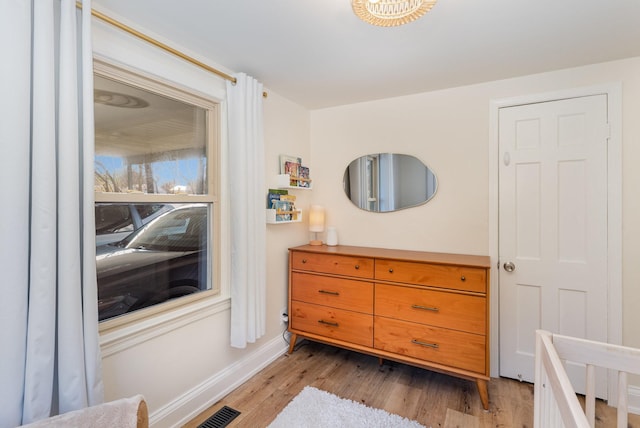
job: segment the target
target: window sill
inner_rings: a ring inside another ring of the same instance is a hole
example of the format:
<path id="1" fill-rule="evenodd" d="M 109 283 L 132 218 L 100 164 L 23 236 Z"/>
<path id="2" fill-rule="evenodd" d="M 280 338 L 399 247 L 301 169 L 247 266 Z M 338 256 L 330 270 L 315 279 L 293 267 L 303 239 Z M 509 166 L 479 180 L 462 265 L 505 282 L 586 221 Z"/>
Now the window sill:
<path id="1" fill-rule="evenodd" d="M 100 334 L 100 347 L 104 358 L 189 324 L 229 309 L 230 305 L 230 296 L 213 295 L 215 296 L 207 296 L 179 306 L 174 309 L 159 311 L 153 311 L 148 315 L 141 318 L 137 317 L 125 322 L 113 323 L 117 320 L 106 321 L 100 324 L 99 328 Z"/>

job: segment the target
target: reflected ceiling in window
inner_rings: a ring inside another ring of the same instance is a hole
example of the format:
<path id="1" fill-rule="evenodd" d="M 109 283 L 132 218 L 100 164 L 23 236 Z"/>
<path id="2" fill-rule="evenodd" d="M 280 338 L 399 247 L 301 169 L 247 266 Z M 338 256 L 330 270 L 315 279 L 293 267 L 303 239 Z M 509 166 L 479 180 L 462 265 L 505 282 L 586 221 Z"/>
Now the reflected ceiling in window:
<path id="1" fill-rule="evenodd" d="M 171 193 L 206 194 L 206 169 L 207 111 L 197 106 L 99 76 L 95 76 L 94 89 L 96 191 L 122 193 L 134 192 L 164 194 Z"/>

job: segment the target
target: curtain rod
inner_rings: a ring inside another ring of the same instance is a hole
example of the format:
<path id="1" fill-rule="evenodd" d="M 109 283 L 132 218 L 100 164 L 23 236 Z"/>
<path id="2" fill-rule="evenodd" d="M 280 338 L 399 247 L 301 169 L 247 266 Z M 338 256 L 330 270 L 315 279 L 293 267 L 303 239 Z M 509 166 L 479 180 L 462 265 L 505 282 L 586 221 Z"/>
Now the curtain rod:
<path id="1" fill-rule="evenodd" d="M 231 81 L 234 85 L 237 81 L 236 78 L 212 67 L 185 54 L 163 43 L 140 32 L 92 8 L 91 15 L 116 27 L 149 43 L 181 58 L 189 62 L 221 77 L 226 80 Z M 82 3 L 76 0 L 76 7 L 82 10 Z M 267 92 L 263 92 L 263 97 L 267 97 Z"/>

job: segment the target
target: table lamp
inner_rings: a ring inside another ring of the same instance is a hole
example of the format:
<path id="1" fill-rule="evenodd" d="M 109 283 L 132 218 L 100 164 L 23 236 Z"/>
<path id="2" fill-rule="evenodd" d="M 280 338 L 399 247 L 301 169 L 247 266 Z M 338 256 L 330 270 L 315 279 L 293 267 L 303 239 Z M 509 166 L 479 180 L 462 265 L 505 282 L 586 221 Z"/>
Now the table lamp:
<path id="1" fill-rule="evenodd" d="M 318 238 L 318 233 L 324 232 L 325 215 L 325 211 L 323 207 L 318 205 L 313 205 L 310 207 L 309 222 L 309 231 L 314 234 L 314 239 L 310 240 L 309 245 L 322 245 L 322 240 Z"/>

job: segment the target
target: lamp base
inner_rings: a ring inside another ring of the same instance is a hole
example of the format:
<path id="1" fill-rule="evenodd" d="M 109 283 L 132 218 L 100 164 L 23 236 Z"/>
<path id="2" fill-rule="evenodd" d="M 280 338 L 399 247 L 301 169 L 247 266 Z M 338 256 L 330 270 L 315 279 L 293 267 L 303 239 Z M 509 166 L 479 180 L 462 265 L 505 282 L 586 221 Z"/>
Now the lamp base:
<path id="1" fill-rule="evenodd" d="M 320 246 L 322 245 L 322 241 L 320 240 L 310 240 L 309 245 L 316 246 Z"/>

